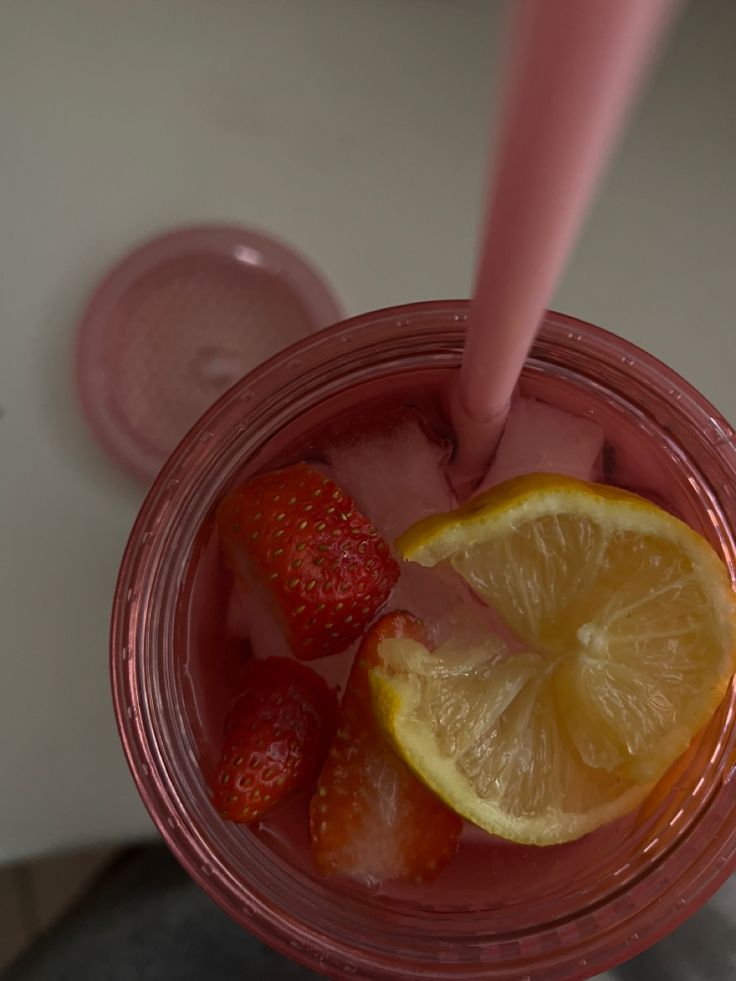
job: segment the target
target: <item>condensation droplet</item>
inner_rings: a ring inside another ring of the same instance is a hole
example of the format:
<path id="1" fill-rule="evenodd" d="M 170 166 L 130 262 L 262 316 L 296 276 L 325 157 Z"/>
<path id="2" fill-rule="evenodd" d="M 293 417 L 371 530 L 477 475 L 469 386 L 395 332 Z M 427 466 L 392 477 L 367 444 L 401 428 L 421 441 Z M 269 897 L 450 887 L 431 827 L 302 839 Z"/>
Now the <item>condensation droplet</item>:
<path id="1" fill-rule="evenodd" d="M 209 876 L 213 873 L 213 866 L 209 863 L 205 862 L 200 867 L 203 874 Z"/>
<path id="2" fill-rule="evenodd" d="M 141 771 L 144 776 L 149 776 L 150 774 L 150 768 L 147 763 L 146 765 L 144 762 L 141 766 Z"/>
<path id="3" fill-rule="evenodd" d="M 299 368 L 303 365 L 301 359 L 295 358 L 291 358 L 288 363 L 288 367 L 293 368 Z"/>
<path id="4" fill-rule="evenodd" d="M 133 720 L 137 718 L 137 713 L 136 709 L 132 706 L 128 706 L 126 712 L 127 716 L 129 720 Z"/>
<path id="5" fill-rule="evenodd" d="M 255 397 L 255 393 L 252 390 L 248 389 L 241 393 L 239 397 L 240 401 L 246 402 L 251 400 Z"/>
<path id="6" fill-rule="evenodd" d="M 206 431 L 200 436 L 199 441 L 200 443 L 205 444 L 212 440 L 214 433 L 210 431 Z"/>
<path id="7" fill-rule="evenodd" d="M 122 650 L 122 660 L 127 661 L 131 659 L 132 653 L 129 647 L 125 646 Z"/>
<path id="8" fill-rule="evenodd" d="M 170 817 L 167 817 L 167 824 L 168 824 L 170 828 L 175 829 L 178 827 L 178 823 L 176 819 L 172 816 L 168 816 Z"/>

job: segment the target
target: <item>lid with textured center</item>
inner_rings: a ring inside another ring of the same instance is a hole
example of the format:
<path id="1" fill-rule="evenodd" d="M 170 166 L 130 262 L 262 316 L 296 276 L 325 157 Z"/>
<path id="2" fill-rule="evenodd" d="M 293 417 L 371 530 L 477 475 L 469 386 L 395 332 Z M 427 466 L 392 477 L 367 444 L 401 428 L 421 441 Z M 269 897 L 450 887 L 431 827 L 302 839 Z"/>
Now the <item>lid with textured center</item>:
<path id="1" fill-rule="evenodd" d="M 322 278 L 298 253 L 265 235 L 237 227 L 209 226 L 184 229 L 152 239 L 128 255 L 109 272 L 91 299 L 79 330 L 77 354 L 78 381 L 85 414 L 102 444 L 117 461 L 144 480 L 151 480 L 185 433 L 220 395 L 252 368 L 305 335 L 341 319 L 340 305 Z"/>

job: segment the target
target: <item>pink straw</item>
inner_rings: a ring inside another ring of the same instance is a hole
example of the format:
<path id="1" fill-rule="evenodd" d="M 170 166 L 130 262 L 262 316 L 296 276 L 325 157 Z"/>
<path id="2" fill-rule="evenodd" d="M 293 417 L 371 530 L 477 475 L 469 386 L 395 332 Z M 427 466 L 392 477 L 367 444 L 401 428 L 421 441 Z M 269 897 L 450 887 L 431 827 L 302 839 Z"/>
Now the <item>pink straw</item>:
<path id="1" fill-rule="evenodd" d="M 678 0 L 518 0 L 516 29 L 496 166 L 487 214 L 461 372 L 450 398 L 458 448 L 453 470 L 457 482 L 466 485 L 484 473 L 505 424 L 510 398 L 542 317 L 560 275 L 609 152 L 640 80 Z"/>

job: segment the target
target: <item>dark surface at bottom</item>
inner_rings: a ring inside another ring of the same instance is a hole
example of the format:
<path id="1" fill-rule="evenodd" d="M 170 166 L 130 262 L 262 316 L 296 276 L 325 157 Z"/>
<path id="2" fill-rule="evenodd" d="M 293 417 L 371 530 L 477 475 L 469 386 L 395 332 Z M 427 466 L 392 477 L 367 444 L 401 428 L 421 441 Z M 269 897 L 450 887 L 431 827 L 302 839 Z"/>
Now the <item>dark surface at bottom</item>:
<path id="1" fill-rule="evenodd" d="M 163 845 L 129 851 L 115 862 L 77 905 L 2 975 L 0 981 L 250 981 L 315 981 L 322 977 L 297 965 L 273 951 L 238 926 L 195 885 Z M 730 880 L 710 902 L 670 936 L 645 953 L 598 977 L 598 981 L 736 981 L 736 876 Z"/>
<path id="2" fill-rule="evenodd" d="M 1 976 L 2 981 L 248 981 L 252 979 L 274 981 L 315 981 L 322 977 L 295 964 L 275 952 L 240 928 L 191 881 L 165 847 L 156 845 L 129 852 L 116 861 L 81 901 Z"/>

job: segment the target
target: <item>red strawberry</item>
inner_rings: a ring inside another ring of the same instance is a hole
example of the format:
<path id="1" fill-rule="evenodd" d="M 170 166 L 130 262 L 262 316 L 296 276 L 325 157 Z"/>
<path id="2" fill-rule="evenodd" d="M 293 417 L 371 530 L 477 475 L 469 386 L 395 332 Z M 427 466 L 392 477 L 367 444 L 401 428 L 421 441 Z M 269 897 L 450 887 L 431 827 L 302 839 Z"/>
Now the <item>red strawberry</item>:
<path id="1" fill-rule="evenodd" d="M 223 818 L 246 823 L 258 819 L 293 792 L 306 787 L 316 778 L 334 732 L 337 715 L 336 697 L 321 677 L 305 665 L 290 658 L 270 658 L 250 662 L 247 680 L 226 721 L 223 753 L 213 781 L 214 804 Z"/>
<path id="2" fill-rule="evenodd" d="M 304 463 L 260 475 L 230 494 L 219 506 L 217 517 L 221 540 L 231 568 L 244 584 L 257 584 L 280 612 L 293 653 L 303 661 L 345 651 L 363 632 L 387 598 L 400 573 L 397 565 L 375 527 L 356 509 L 351 498 L 332 481 Z"/>
<path id="3" fill-rule="evenodd" d="M 318 782 L 318 788 L 310 803 L 310 829 L 316 866 L 325 874 L 344 874 L 370 882 L 397 879 L 425 882 L 434 878 L 455 853 L 463 821 L 418 780 L 393 751 L 375 724 L 371 704 L 368 668 L 380 663 L 379 646 L 384 639 L 405 636 L 424 641 L 422 624 L 409 614 L 398 612 L 381 617 L 366 636 L 357 655 L 342 704 L 340 722 Z"/>

